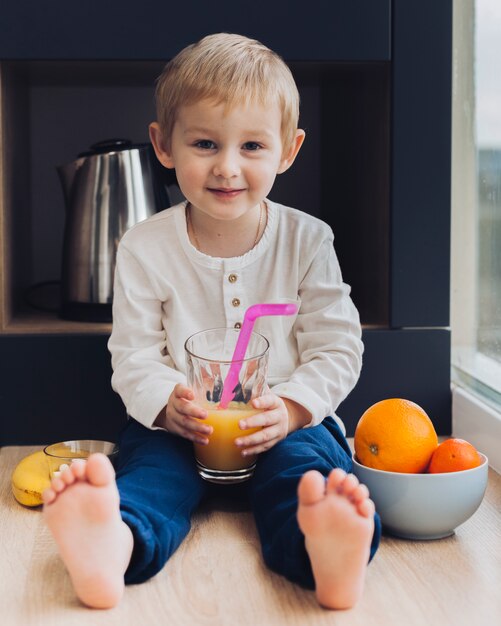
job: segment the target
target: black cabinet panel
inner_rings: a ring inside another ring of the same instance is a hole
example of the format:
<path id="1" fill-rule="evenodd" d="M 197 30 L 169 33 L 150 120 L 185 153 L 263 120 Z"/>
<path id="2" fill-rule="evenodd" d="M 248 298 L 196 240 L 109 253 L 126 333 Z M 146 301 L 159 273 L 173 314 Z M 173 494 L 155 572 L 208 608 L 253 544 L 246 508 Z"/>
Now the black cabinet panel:
<path id="1" fill-rule="evenodd" d="M 425 410 L 432 420 L 439 435 L 451 435 L 450 342 L 450 331 L 440 329 L 420 329 L 418 330 L 365 330 L 363 334 L 365 349 L 362 372 L 357 386 L 339 408 L 338 415 L 343 419 L 350 437 L 354 434 L 355 426 L 363 413 L 369 406 L 382 399 L 396 397 L 407 399 L 417 403 Z"/>
<path id="2" fill-rule="evenodd" d="M 110 387 L 111 368 L 106 336 L 40 336 L 0 336 L 0 445 L 31 444 L 43 444 L 75 438 L 83 438 L 115 440 L 127 417 L 122 402 Z M 451 434 L 449 373 L 450 333 L 445 330 L 425 330 L 406 331 L 365 330 L 363 338 L 365 346 L 364 363 L 361 377 L 356 387 L 339 409 L 338 414 L 345 422 L 349 435 L 353 434 L 356 423 L 365 409 L 376 401 L 389 397 L 403 397 L 418 403 L 428 412 L 440 434 Z"/>
<path id="3" fill-rule="evenodd" d="M 406 327 L 440 327 L 449 325 L 450 225 L 451 103 L 452 51 L 452 0 L 394 0 L 393 73 L 392 129 L 391 268 L 391 298 L 390 325 L 395 328 Z"/>
<path id="4" fill-rule="evenodd" d="M 43 335 L 35 336 L 0 336 L 0 445 L 31 444 L 42 444 L 77 438 L 114 440 L 126 418 L 126 412 L 120 399 L 111 389 L 110 380 L 112 372 L 106 336 Z"/>
<path id="5" fill-rule="evenodd" d="M 215 32 L 238 32 L 261 40 L 288 60 L 384 60 L 390 58 L 390 0 L 312 0 L 308 2 L 256 0 L 246 3 L 224 0 L 213 3 L 202 1 L 169 2 L 164 0 L 111 0 L 79 2 L 56 0 L 37 2 L 30 0 L 3 0 L 0 24 L 0 59 L 168 59 L 183 47 L 207 34 Z"/>

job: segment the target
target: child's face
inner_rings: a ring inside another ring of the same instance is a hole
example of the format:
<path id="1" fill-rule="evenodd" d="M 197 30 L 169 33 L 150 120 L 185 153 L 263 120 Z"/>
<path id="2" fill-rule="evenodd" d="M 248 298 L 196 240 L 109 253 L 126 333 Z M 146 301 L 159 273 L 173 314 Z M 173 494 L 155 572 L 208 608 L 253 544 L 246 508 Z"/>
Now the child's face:
<path id="1" fill-rule="evenodd" d="M 286 170 L 292 163 L 304 139 L 304 131 L 298 131 L 294 145 L 288 154 L 284 156 L 281 135 L 281 113 L 278 106 L 264 107 L 254 103 L 235 107 L 226 112 L 223 104 L 217 105 L 204 100 L 181 108 L 174 126 L 169 149 L 165 149 L 159 137 L 160 129 L 154 123 L 151 128 L 151 137 L 160 161 L 167 167 L 175 169 L 178 182 L 183 195 L 194 207 L 216 219 L 229 220 L 238 218 L 261 202 L 272 188 L 276 175 Z"/>

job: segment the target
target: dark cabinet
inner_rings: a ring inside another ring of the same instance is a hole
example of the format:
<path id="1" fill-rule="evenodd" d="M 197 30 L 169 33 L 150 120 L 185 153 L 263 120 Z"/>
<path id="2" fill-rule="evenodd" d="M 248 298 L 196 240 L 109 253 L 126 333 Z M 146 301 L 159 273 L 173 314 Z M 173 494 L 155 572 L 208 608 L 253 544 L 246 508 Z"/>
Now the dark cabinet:
<path id="1" fill-rule="evenodd" d="M 449 298 L 452 0 L 317 0 L 307 3 L 257 1 L 237 8 L 227 1 L 211 5 L 200 2 L 173 3 L 155 0 L 70 4 L 57 0 L 47 3 L 16 1 L 3 2 L 0 23 L 0 67 L 4 81 L 2 117 L 4 132 L 3 160 L 4 196 L 0 222 L 4 242 L 0 315 L 0 444 L 35 443 L 75 437 L 113 437 L 125 420 L 125 410 L 110 386 L 111 369 L 106 344 L 109 328 L 73 325 L 60 326 L 42 316 L 27 323 L 16 321 L 16 300 L 28 280 L 30 258 L 37 257 L 23 222 L 31 186 L 46 177 L 41 170 L 17 180 L 16 173 L 30 159 L 25 150 L 38 150 L 33 161 L 51 160 L 47 138 L 60 118 L 65 129 L 74 126 L 74 114 L 60 105 L 52 119 L 31 111 L 24 93 L 30 91 L 49 99 L 52 87 L 59 98 L 67 86 L 116 89 L 150 87 L 162 62 L 187 44 L 210 32 L 229 31 L 256 37 L 280 53 L 291 66 L 299 84 L 314 147 L 307 144 L 293 171 L 278 181 L 278 199 L 301 208 L 313 185 L 313 213 L 332 224 L 345 280 L 349 282 L 364 325 L 365 363 L 359 383 L 338 411 L 351 435 L 364 408 L 385 397 L 398 396 L 415 400 L 428 411 L 441 435 L 451 433 Z M 44 225 L 41 215 L 31 215 L 33 232 Z M 58 246 L 46 242 L 47 252 Z M 22 122 L 28 115 L 32 126 Z"/>
<path id="2" fill-rule="evenodd" d="M 0 24 L 0 59 L 161 60 L 170 58 L 183 47 L 207 34 L 218 32 L 235 32 L 261 40 L 288 60 L 315 61 L 366 61 L 390 59 L 391 41 L 391 0 L 311 0 L 305 2 L 278 0 L 255 0 L 250 3 L 237 3 L 233 0 L 170 2 L 166 0 L 104 0 L 100 2 L 69 3 L 64 0 L 37 3 L 29 0 L 3 0 Z"/>

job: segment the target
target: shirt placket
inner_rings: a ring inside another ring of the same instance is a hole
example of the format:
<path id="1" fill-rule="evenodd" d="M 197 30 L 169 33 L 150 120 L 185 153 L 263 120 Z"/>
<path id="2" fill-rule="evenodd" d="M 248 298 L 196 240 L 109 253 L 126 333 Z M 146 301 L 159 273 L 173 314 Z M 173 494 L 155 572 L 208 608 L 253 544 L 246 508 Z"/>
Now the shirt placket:
<path id="1" fill-rule="evenodd" d="M 241 328 L 246 306 L 241 272 L 229 267 L 225 268 L 223 282 L 223 292 L 225 313 L 228 327 Z"/>

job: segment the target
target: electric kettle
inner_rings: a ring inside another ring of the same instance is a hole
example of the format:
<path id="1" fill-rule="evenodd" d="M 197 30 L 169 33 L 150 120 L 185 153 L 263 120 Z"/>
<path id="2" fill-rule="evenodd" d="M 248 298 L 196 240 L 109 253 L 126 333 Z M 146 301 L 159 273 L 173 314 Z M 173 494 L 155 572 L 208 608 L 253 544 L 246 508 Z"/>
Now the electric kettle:
<path id="1" fill-rule="evenodd" d="M 60 316 L 64 319 L 97 322 L 112 322 L 113 283 L 117 248 L 122 235 L 133 225 L 170 206 L 172 193 L 176 188 L 175 174 L 160 165 L 150 144 L 133 144 L 130 140 L 114 139 L 94 144 L 89 151 L 79 154 L 75 161 L 56 168 L 62 184 L 66 208 L 66 215 L 63 246 Z"/>

